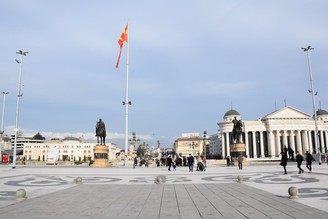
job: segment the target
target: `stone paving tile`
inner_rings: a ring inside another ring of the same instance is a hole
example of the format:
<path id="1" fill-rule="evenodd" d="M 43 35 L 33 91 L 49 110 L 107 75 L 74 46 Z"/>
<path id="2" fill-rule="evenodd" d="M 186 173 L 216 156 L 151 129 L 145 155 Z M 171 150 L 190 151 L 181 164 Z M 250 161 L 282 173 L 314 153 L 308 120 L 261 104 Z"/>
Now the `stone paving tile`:
<path id="1" fill-rule="evenodd" d="M 196 184 L 176 185 L 172 184 L 134 185 L 79 185 L 43 196 L 31 199 L 2 208 L 0 210 L 2 218 L 30 219 L 39 218 L 138 218 L 252 218 L 327 218 L 327 213 L 313 208 L 310 212 L 302 204 L 294 202 L 293 200 L 277 197 L 269 193 L 257 190 L 246 185 L 235 183 L 228 184 Z M 220 207 L 221 206 L 229 206 L 227 209 Z"/>
<path id="2" fill-rule="evenodd" d="M 228 168 L 223 166 L 209 166 L 206 172 L 197 172 L 189 173 L 187 167 L 178 167 L 176 171 L 169 172 L 165 167 L 155 168 L 138 168 L 134 169 L 123 167 L 101 168 L 77 167 L 19 167 L 13 170 L 8 167 L 0 166 L 0 218 L 5 215 L 12 218 L 18 218 L 22 215 L 32 218 L 100 218 L 157 218 L 279 218 L 310 218 L 327 218 L 328 206 L 328 190 L 326 184 L 328 179 L 327 166 L 314 165 L 313 173 L 297 174 L 296 166 L 289 166 L 288 175 L 283 175 L 280 165 L 254 165 L 246 167 L 241 171 L 233 167 Z M 27 192 L 28 200 L 16 204 L 15 193 L 18 188 L 24 188 Z M 298 186 L 300 199 L 290 200 L 287 191 L 290 186 Z M 243 184 L 237 183 L 237 175 L 241 175 L 245 178 Z M 83 178 L 82 185 L 76 185 L 74 181 L 79 176 Z M 156 177 L 164 184 L 154 184 Z M 326 212 L 318 211 L 320 209 Z"/>

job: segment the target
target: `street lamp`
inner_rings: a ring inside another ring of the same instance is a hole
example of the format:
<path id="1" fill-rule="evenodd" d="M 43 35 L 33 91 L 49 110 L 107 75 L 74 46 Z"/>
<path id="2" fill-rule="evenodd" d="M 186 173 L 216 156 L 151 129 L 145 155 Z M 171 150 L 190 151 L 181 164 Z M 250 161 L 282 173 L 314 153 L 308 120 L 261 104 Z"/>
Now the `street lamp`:
<path id="1" fill-rule="evenodd" d="M 4 92 L 4 91 L 0 94 L 3 94 L 3 105 L 2 114 L 1 127 L 1 131 L 0 129 L 1 133 L 0 132 L 1 136 L 1 138 L 4 131 L 4 119 L 5 107 L 5 103 L 6 95 L 10 93 L 8 92 Z"/>
<path id="2" fill-rule="evenodd" d="M 206 143 L 207 131 L 204 131 L 203 134 L 203 154 L 205 157 L 206 159 Z"/>
<path id="3" fill-rule="evenodd" d="M 309 51 L 315 49 L 310 46 L 309 46 L 305 48 L 302 48 L 303 51 L 307 53 L 307 59 L 308 63 L 309 71 L 310 82 L 311 90 L 309 90 L 312 96 L 312 101 L 313 109 L 315 124 L 315 143 L 317 150 L 318 156 L 318 160 L 320 166 L 321 164 L 321 152 L 319 144 L 318 133 L 317 115 L 316 108 L 316 104 L 315 95 L 317 95 L 317 91 L 316 93 L 314 93 L 314 89 L 312 77 L 312 71 Z"/>
<path id="4" fill-rule="evenodd" d="M 23 57 L 23 56 L 27 56 L 25 55 L 29 53 L 21 50 L 20 50 L 15 53 L 20 55 L 20 60 L 15 60 L 19 65 L 19 75 L 18 88 L 18 92 L 16 106 L 16 119 L 14 132 L 15 132 L 14 148 L 13 157 L 12 169 L 16 168 L 16 158 L 17 142 L 18 128 L 19 110 L 20 97 L 22 96 L 21 89 L 22 82 L 21 84 L 22 71 Z"/>
<path id="5" fill-rule="evenodd" d="M 2 159 L 2 150 L 1 152 L 2 148 L 3 137 L 4 129 L 4 121 L 5 105 L 5 99 L 7 94 L 9 94 L 9 92 L 3 92 L 0 94 L 3 94 L 3 102 L 2 117 L 1 123 L 0 138 L 0 162 Z"/>

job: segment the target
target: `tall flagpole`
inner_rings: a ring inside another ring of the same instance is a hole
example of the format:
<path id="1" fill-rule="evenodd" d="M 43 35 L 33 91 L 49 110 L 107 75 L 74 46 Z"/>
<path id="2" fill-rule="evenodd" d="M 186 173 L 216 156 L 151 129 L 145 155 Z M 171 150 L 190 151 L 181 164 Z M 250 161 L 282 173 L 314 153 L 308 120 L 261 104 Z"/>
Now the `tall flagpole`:
<path id="1" fill-rule="evenodd" d="M 125 167 L 128 167 L 128 112 L 129 106 L 131 103 L 130 101 L 129 103 L 128 92 L 128 79 L 129 61 L 129 39 L 127 39 L 127 47 L 126 64 L 126 89 L 125 106 Z M 129 33 L 128 31 L 127 38 L 129 38 L 130 31 Z"/>

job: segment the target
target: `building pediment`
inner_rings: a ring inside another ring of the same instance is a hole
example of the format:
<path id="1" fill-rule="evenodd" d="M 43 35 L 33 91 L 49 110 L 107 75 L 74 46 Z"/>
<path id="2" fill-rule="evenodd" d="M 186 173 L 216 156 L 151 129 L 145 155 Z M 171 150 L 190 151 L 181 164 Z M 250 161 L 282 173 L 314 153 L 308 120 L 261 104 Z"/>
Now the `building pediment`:
<path id="1" fill-rule="evenodd" d="M 291 119 L 302 119 L 307 120 L 311 119 L 311 116 L 299 110 L 289 106 L 287 106 L 279 110 L 273 112 L 261 118 L 263 119 L 260 120 L 274 120 Z"/>

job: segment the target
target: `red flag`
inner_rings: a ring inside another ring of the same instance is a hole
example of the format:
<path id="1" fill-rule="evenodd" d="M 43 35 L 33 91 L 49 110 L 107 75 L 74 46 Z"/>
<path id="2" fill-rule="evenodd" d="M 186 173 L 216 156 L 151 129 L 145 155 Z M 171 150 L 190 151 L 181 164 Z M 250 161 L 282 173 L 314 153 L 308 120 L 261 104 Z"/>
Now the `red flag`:
<path id="1" fill-rule="evenodd" d="M 118 68 L 120 60 L 121 54 L 122 49 L 124 42 L 128 42 L 128 24 L 127 24 L 122 34 L 121 35 L 120 40 L 119 38 L 118 43 L 120 47 L 120 49 L 118 59 L 116 64 L 116 68 Z"/>

